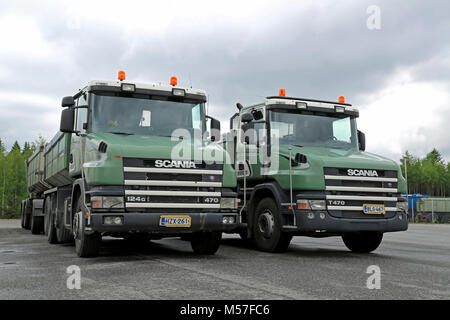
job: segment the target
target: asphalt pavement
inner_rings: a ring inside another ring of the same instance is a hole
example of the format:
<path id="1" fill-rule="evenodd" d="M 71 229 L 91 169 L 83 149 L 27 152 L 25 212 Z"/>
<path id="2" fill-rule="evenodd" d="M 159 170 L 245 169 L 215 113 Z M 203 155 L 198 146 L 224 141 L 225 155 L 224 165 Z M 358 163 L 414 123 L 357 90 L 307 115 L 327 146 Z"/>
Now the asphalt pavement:
<path id="1" fill-rule="evenodd" d="M 372 254 L 356 254 L 349 251 L 338 237 L 319 239 L 295 236 L 286 254 L 273 254 L 256 251 L 251 245 L 244 242 L 236 235 L 225 235 L 219 250 L 214 256 L 198 256 L 193 253 L 189 242 L 175 238 L 152 241 L 135 247 L 120 239 L 104 238 L 100 256 L 96 258 L 77 258 L 73 245 L 49 245 L 44 235 L 31 235 L 29 231 L 20 229 L 18 221 L 0 220 L 0 299 L 233 299 L 450 299 L 450 225 L 410 225 L 409 231 L 385 234 L 383 244 Z M 371 278 L 369 285 L 379 284 L 379 289 L 369 289 L 367 285 L 368 278 L 375 275 L 366 272 L 378 268 L 381 273 L 379 282 Z M 80 270 L 80 289 L 73 288 L 76 283 L 74 270 Z"/>

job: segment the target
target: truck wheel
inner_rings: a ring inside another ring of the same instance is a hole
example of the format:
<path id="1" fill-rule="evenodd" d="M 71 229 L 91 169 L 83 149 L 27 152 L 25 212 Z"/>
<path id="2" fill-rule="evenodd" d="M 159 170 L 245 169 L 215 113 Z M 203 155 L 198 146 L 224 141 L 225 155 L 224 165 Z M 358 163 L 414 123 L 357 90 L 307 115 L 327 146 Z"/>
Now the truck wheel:
<path id="1" fill-rule="evenodd" d="M 349 249 L 353 252 L 360 253 L 368 253 L 377 249 L 381 242 L 383 237 L 383 233 L 375 232 L 360 232 L 362 233 L 344 235 L 342 238 L 345 245 Z"/>
<path id="2" fill-rule="evenodd" d="M 69 243 L 74 241 L 73 235 L 72 231 L 66 228 L 64 224 L 64 219 L 63 214 L 60 214 L 59 220 L 55 227 L 56 229 L 56 236 L 59 244 L 60 243 Z"/>
<path id="3" fill-rule="evenodd" d="M 200 232 L 192 234 L 191 242 L 191 246 L 195 254 L 199 254 L 208 255 L 212 255 L 216 253 L 220 245 L 222 236 L 222 232 Z"/>
<path id="4" fill-rule="evenodd" d="M 73 234 L 75 242 L 75 251 L 79 257 L 94 257 L 98 255 L 100 249 L 101 241 L 101 235 L 96 232 L 92 234 L 86 234 L 85 231 L 86 223 L 86 219 L 84 215 L 82 196 L 80 196 L 77 202 L 76 207 L 73 213 Z"/>
<path id="5" fill-rule="evenodd" d="M 264 198 L 257 206 L 254 217 L 253 230 L 254 238 L 258 249 L 267 252 L 285 252 L 289 246 L 292 236 L 281 231 L 281 224 L 279 218 L 277 205 L 272 198 Z"/>
<path id="6" fill-rule="evenodd" d="M 45 214 L 44 218 L 44 222 L 46 231 L 45 232 L 47 236 L 47 239 L 48 243 L 52 244 L 56 244 L 57 243 L 56 230 L 54 222 L 54 216 L 52 212 L 52 204 L 51 197 L 47 197 L 46 201 L 45 199 L 44 210 Z"/>
<path id="7" fill-rule="evenodd" d="M 31 233 L 36 235 L 37 234 L 41 234 L 43 230 L 43 224 L 44 226 L 43 217 L 39 217 L 31 215 Z"/>

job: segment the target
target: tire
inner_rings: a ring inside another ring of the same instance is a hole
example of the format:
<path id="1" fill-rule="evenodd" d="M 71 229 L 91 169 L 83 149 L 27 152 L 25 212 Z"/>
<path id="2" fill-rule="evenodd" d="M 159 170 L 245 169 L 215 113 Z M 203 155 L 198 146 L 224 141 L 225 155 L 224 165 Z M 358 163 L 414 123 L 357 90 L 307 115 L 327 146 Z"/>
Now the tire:
<path id="1" fill-rule="evenodd" d="M 74 241 L 72 230 L 66 228 L 64 224 L 64 217 L 62 212 L 61 215 L 58 220 L 55 227 L 56 227 L 56 236 L 59 244 L 60 243 L 69 243 Z M 60 214 L 57 211 L 56 214 Z"/>
<path id="2" fill-rule="evenodd" d="M 373 251 L 377 249 L 381 243 L 383 237 L 383 233 L 375 232 L 363 232 L 356 234 L 349 234 L 342 237 L 343 241 L 347 248 L 353 252 L 358 253 L 368 253 Z"/>
<path id="3" fill-rule="evenodd" d="M 42 234 L 44 228 L 44 224 L 43 217 L 39 216 L 40 217 L 31 215 L 31 225 L 30 230 L 31 228 L 31 233 L 35 235 L 40 234 Z"/>
<path id="4" fill-rule="evenodd" d="M 47 236 L 47 240 L 49 244 L 54 244 L 58 243 L 56 234 L 56 230 L 54 220 L 54 216 L 52 212 L 52 197 L 49 196 L 45 201 L 44 208 L 45 215 L 44 219 L 44 223 L 46 231 L 45 232 Z"/>
<path id="5" fill-rule="evenodd" d="M 44 232 L 45 236 L 48 236 L 49 222 L 49 220 L 48 207 L 51 200 L 50 201 L 50 197 L 46 197 L 44 201 Z"/>
<path id="6" fill-rule="evenodd" d="M 93 257 L 98 256 L 101 244 L 101 234 L 95 232 L 92 234 L 85 234 L 86 221 L 86 217 L 80 215 L 79 212 L 85 212 L 82 210 L 83 206 L 82 196 L 79 196 L 76 203 L 75 209 L 73 212 L 73 228 L 75 244 L 75 251 L 79 257 Z"/>
<path id="7" fill-rule="evenodd" d="M 293 236 L 281 231 L 281 225 L 278 213 L 278 207 L 272 198 L 265 198 L 260 201 L 256 208 L 253 223 L 253 233 L 255 242 L 259 250 L 267 252 L 276 252 L 278 253 L 285 252 L 288 248 Z"/>
<path id="8" fill-rule="evenodd" d="M 21 206 L 21 226 L 24 230 L 25 228 L 25 201 L 22 201 Z"/>
<path id="9" fill-rule="evenodd" d="M 26 230 L 30 230 L 31 226 L 31 213 L 32 212 L 28 213 L 29 202 L 32 201 L 28 199 L 25 201 L 24 216 L 24 227 Z"/>
<path id="10" fill-rule="evenodd" d="M 191 242 L 191 246 L 195 254 L 212 255 L 216 253 L 220 246 L 222 236 L 222 232 L 197 232 L 192 234 Z"/>

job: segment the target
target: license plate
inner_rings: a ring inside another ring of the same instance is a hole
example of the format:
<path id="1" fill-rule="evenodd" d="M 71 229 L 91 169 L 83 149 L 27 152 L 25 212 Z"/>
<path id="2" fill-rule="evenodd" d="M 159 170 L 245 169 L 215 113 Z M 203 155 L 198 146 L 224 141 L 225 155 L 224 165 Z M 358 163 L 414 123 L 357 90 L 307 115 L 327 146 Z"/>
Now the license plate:
<path id="1" fill-rule="evenodd" d="M 363 212 L 366 214 L 385 214 L 385 207 L 384 205 L 374 204 L 363 204 Z"/>
<path id="2" fill-rule="evenodd" d="M 191 217 L 186 215 L 181 215 L 177 216 L 173 215 L 166 215 L 164 216 L 160 216 L 160 220 L 159 224 L 160 226 L 169 227 L 190 227 L 191 225 Z"/>

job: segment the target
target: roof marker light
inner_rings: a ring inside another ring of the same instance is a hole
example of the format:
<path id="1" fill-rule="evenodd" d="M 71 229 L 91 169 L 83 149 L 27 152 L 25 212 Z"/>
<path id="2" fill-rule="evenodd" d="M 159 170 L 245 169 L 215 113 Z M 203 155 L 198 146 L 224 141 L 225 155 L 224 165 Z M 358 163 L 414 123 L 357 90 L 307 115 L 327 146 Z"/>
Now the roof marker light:
<path id="1" fill-rule="evenodd" d="M 340 103 L 345 103 L 345 97 L 343 96 L 339 96 L 338 101 Z"/>
<path id="2" fill-rule="evenodd" d="M 170 79 L 170 85 L 175 86 L 177 85 L 177 78 L 174 76 L 173 75 Z"/>
<path id="3" fill-rule="evenodd" d="M 286 95 L 286 90 L 282 88 L 282 89 L 279 90 L 279 96 L 281 97 L 285 97 Z"/>
<path id="4" fill-rule="evenodd" d="M 121 81 L 125 80 L 126 76 L 125 78 L 125 71 L 119 71 L 118 74 L 118 79 Z"/>

